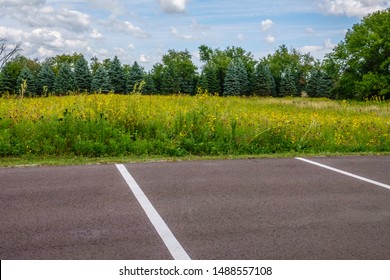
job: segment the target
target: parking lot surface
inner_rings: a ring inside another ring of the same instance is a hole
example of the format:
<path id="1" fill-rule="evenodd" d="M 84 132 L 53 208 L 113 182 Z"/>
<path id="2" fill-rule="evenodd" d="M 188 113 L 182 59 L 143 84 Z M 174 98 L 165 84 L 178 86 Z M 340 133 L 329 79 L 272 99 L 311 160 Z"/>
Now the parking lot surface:
<path id="1" fill-rule="evenodd" d="M 205 161 L 186 161 L 124 164 L 125 168 L 136 182 L 145 197 L 164 222 L 183 249 L 191 259 L 379 259 L 390 259 L 390 188 L 390 156 L 385 156 L 362 157 L 315 157 L 308 160 L 381 183 L 383 187 L 294 158 Z M 128 184 L 116 165 L 95 165 L 89 166 L 16 168 L 0 168 L 0 259 L 170 259 L 174 258 L 158 228 L 146 213 L 139 199 Z"/>

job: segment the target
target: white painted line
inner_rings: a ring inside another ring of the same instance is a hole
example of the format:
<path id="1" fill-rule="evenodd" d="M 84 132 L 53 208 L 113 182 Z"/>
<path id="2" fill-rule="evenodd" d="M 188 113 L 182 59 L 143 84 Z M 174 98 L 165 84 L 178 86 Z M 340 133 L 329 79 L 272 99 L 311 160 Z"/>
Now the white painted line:
<path id="1" fill-rule="evenodd" d="M 348 176 L 367 182 L 390 190 L 390 185 L 389 185 L 379 182 L 363 177 L 357 175 L 338 169 L 322 164 L 309 160 L 303 158 L 297 157 L 295 158 L 298 160 L 300 160 L 317 166 L 336 172 L 340 173 L 344 175 Z"/>
<path id="2" fill-rule="evenodd" d="M 155 228 L 170 252 L 174 260 L 191 260 L 191 259 L 163 220 L 139 186 L 123 164 L 116 164 L 117 168 L 127 183 L 133 193 L 142 207 L 151 222 Z"/>

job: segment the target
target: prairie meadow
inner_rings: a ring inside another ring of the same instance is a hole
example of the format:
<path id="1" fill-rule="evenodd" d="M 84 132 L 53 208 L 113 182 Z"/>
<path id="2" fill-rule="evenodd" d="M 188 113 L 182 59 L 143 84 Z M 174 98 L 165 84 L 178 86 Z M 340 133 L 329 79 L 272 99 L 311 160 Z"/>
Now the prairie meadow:
<path id="1" fill-rule="evenodd" d="M 361 102 L 353 101 L 336 101 L 325 99 L 295 98 L 220 97 L 201 92 L 194 96 L 183 95 L 161 96 L 102 94 L 87 94 L 33 98 L 0 97 L 0 157 L 38 156 L 82 156 L 86 157 L 123 156 L 165 156 L 172 157 L 190 156 L 259 155 L 285 153 L 353 153 L 357 152 L 372 153 L 390 152 L 390 104 L 381 100 Z"/>

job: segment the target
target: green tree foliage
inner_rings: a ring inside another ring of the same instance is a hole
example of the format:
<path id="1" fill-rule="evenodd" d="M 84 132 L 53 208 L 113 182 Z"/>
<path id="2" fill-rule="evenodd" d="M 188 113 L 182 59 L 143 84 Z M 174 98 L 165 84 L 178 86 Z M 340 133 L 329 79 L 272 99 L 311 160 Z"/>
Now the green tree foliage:
<path id="1" fill-rule="evenodd" d="M 143 67 L 142 67 L 135 61 L 128 71 L 127 75 L 126 92 L 131 92 L 134 90 L 134 86 L 137 84 L 138 84 L 143 80 L 145 75 Z"/>
<path id="2" fill-rule="evenodd" d="M 319 69 L 315 68 L 310 71 L 307 81 L 305 90 L 309 97 L 318 97 L 318 87 L 319 81 L 321 77 L 321 72 Z"/>
<path id="3" fill-rule="evenodd" d="M 145 74 L 144 78 L 145 84 L 143 88 L 142 93 L 147 94 L 156 94 L 157 91 L 155 86 L 154 83 L 153 75 L 149 72 L 150 73 Z"/>
<path id="4" fill-rule="evenodd" d="M 200 60 L 205 63 L 203 69 L 210 69 L 216 73 L 216 80 L 214 76 L 212 79 L 207 79 L 208 82 L 207 87 L 214 89 L 212 92 L 217 92 L 221 93 L 225 92 L 224 86 L 225 84 L 225 78 L 227 74 L 228 68 L 231 60 L 238 58 L 242 61 L 246 70 L 247 76 L 250 76 L 253 71 L 254 67 L 256 63 L 252 54 L 252 53 L 246 51 L 240 47 L 229 47 L 224 50 L 217 49 L 213 49 L 205 45 L 201 45 L 199 48 Z M 249 88 L 244 94 L 248 94 Z M 214 83 L 218 79 L 218 84 Z"/>
<path id="5" fill-rule="evenodd" d="M 116 55 L 111 63 L 110 63 L 108 72 L 111 84 L 112 87 L 115 93 L 122 93 L 122 94 L 126 92 L 126 83 L 125 74 L 122 66 L 120 61 Z"/>
<path id="6" fill-rule="evenodd" d="M 282 73 L 281 77 L 280 88 L 279 92 L 279 96 L 283 97 L 288 96 L 297 96 L 298 92 L 297 90 L 295 77 L 296 77 L 292 71 L 293 70 L 287 69 Z"/>
<path id="7" fill-rule="evenodd" d="M 180 83 L 181 85 L 180 77 L 175 71 L 173 67 L 169 66 L 165 66 L 163 70 L 161 80 L 161 93 L 165 94 L 169 94 L 180 93 Z"/>
<path id="8" fill-rule="evenodd" d="M 347 33 L 344 40 L 334 49 L 334 52 L 328 55 L 325 63 L 327 68 L 332 70 L 333 78 L 336 79 L 336 86 L 335 91 L 339 98 L 356 98 L 360 99 L 369 98 L 373 96 L 382 96 L 387 99 L 390 98 L 390 36 L 389 32 L 390 28 L 390 9 L 376 12 L 363 18 L 360 23 L 354 25 Z"/>
<path id="9" fill-rule="evenodd" d="M 228 67 L 224 81 L 224 90 L 223 95 L 227 96 L 236 95 L 240 95 L 241 93 L 241 89 L 238 74 L 237 68 L 235 64 L 232 60 Z"/>
<path id="10" fill-rule="evenodd" d="M 247 71 L 242 60 L 239 58 L 234 58 L 230 63 L 226 75 L 224 85 L 224 95 L 246 95 L 249 91 L 249 83 Z"/>
<path id="11" fill-rule="evenodd" d="M 26 66 L 24 66 L 18 77 L 17 82 L 19 92 L 21 92 L 22 90 L 21 88 L 23 84 L 27 86 L 23 91 L 24 97 L 25 96 L 33 96 L 37 93 L 36 92 L 35 78 L 30 69 Z"/>
<path id="12" fill-rule="evenodd" d="M 1 71 L 1 80 L 0 78 L 1 84 L 1 92 L 5 93 L 6 92 L 13 94 L 17 94 L 17 79 L 20 74 L 21 70 L 20 65 L 17 64 L 10 61 L 5 64 Z"/>
<path id="13" fill-rule="evenodd" d="M 164 55 L 162 59 L 163 63 L 163 72 L 161 84 L 161 91 L 164 93 L 181 93 L 194 94 L 195 90 L 196 73 L 197 67 L 193 64 L 191 55 L 188 50 L 182 51 L 168 50 L 168 53 Z"/>
<path id="14" fill-rule="evenodd" d="M 207 82 L 207 87 L 206 87 L 209 92 L 215 94 L 221 94 L 221 88 L 220 84 L 218 80 L 218 71 L 217 67 L 214 66 L 216 65 L 209 65 L 205 67 L 203 71 Z"/>
<path id="15" fill-rule="evenodd" d="M 54 89 L 57 94 L 60 95 L 66 94 L 75 90 L 75 82 L 74 73 L 69 63 L 65 62 L 61 66 L 56 77 L 55 82 Z"/>
<path id="16" fill-rule="evenodd" d="M 282 76 L 285 73 L 286 69 L 290 69 L 289 71 L 289 75 L 294 75 L 294 81 L 297 94 L 300 94 L 302 90 L 304 90 L 306 82 L 306 78 L 316 61 L 310 54 L 302 54 L 295 49 L 289 50 L 285 45 L 281 45 L 274 54 L 271 54 L 262 60 L 269 65 L 270 69 L 275 81 L 277 93 L 280 93 Z M 282 96 L 284 94 L 278 94 Z"/>
<path id="17" fill-rule="evenodd" d="M 41 68 L 37 76 L 36 85 L 36 90 L 38 95 L 45 93 L 53 92 L 54 88 L 55 80 L 55 75 L 50 66 L 46 63 L 44 63 Z"/>
<path id="18" fill-rule="evenodd" d="M 90 67 L 92 74 L 93 76 L 101 64 L 96 56 L 93 57 L 89 60 L 91 60 Z"/>
<path id="19" fill-rule="evenodd" d="M 153 67 L 150 73 L 150 74 L 152 77 L 154 86 L 156 90 L 156 93 L 162 93 L 162 79 L 164 70 L 164 66 L 160 63 L 156 63 Z"/>
<path id="20" fill-rule="evenodd" d="M 105 67 L 102 65 L 100 65 L 95 72 L 92 79 L 91 86 L 91 91 L 95 93 L 106 93 L 110 92 L 113 88 L 111 84 L 109 74 Z"/>
<path id="21" fill-rule="evenodd" d="M 334 88 L 334 83 L 332 77 L 329 75 L 324 71 L 320 72 L 317 89 L 318 95 L 320 97 L 332 98 L 333 97 L 332 92 L 333 86 Z"/>
<path id="22" fill-rule="evenodd" d="M 79 59 L 83 57 L 83 55 L 75 52 L 72 55 L 66 54 L 57 55 L 57 56 L 46 59 L 45 63 L 51 66 L 51 67 L 53 71 L 56 75 L 58 74 L 60 69 L 63 64 L 67 63 L 72 69 L 74 68 L 76 63 Z"/>
<path id="23" fill-rule="evenodd" d="M 40 69 L 40 65 L 34 60 L 29 59 L 23 56 L 18 56 L 8 61 L 1 70 L 0 89 L 3 92 L 8 92 L 12 94 L 17 94 L 20 88 L 20 84 L 18 84 L 18 78 L 21 73 L 23 68 L 27 67 L 31 72 L 31 74 L 35 76 Z"/>
<path id="24" fill-rule="evenodd" d="M 89 68 L 88 63 L 84 57 L 82 56 L 76 61 L 74 69 L 75 83 L 75 89 L 79 92 L 89 92 L 91 88 L 91 79 L 92 81 L 91 73 Z"/>
<path id="25" fill-rule="evenodd" d="M 367 16 L 348 30 L 344 40 L 334 48 L 321 65 L 309 54 L 303 54 L 295 49 L 290 50 L 282 44 L 275 52 L 262 59 L 260 63 L 256 63 L 252 54 L 239 47 L 228 47 L 223 50 L 201 45 L 199 49 L 200 60 L 203 64 L 201 74 L 196 73 L 197 68 L 192 61 L 192 57 L 188 50 L 183 51 L 169 50 L 162 58 L 162 62 L 154 65 L 150 73 L 146 74 L 136 61 L 131 67 L 128 65 L 122 66 L 119 58 L 105 59 L 100 63 L 96 57 L 91 58 L 90 69 L 82 54 L 75 53 L 71 55 L 63 54 L 46 60 L 42 67 L 37 61 L 18 56 L 12 59 L 1 60 L 0 83 L 0 92 L 18 93 L 20 87 L 18 79 L 24 67 L 28 68 L 32 75 L 36 77 L 36 94 L 54 91 L 59 94 L 75 90 L 88 92 L 91 81 L 91 71 L 93 76 L 93 92 L 106 92 L 113 90 L 117 93 L 125 93 L 133 90 L 135 84 L 144 79 L 143 93 L 185 93 L 192 94 L 196 92 L 196 85 L 213 93 L 224 95 L 293 96 L 299 96 L 304 90 L 312 97 L 348 98 L 363 99 L 379 96 L 390 99 L 390 8 Z M 1 48 L 5 41 L 0 38 L 0 59 L 5 50 Z M 26 69 L 22 76 L 29 80 L 29 75 Z M 53 87 L 53 71 L 56 77 Z M 31 90 L 33 86 L 26 86 Z M 107 85 L 107 76 L 110 86 Z"/>
<path id="26" fill-rule="evenodd" d="M 316 68 L 311 71 L 306 84 L 306 91 L 309 97 L 325 97 L 329 98 L 333 97 L 332 94 L 332 90 L 334 86 L 334 83 L 332 78 L 327 72 L 322 69 Z"/>
<path id="27" fill-rule="evenodd" d="M 214 65 L 210 63 L 210 64 L 204 66 L 204 67 L 200 76 L 198 80 L 198 86 L 208 91 L 209 93 L 221 95 L 221 89 L 220 84 L 218 78 L 218 70 L 216 66 Z"/>
<path id="28" fill-rule="evenodd" d="M 252 80 L 251 85 L 252 83 L 252 91 L 253 95 L 262 96 L 271 96 L 275 95 L 275 82 L 269 67 L 267 64 L 263 63 L 258 63 L 255 68 L 254 72 L 251 78 Z"/>

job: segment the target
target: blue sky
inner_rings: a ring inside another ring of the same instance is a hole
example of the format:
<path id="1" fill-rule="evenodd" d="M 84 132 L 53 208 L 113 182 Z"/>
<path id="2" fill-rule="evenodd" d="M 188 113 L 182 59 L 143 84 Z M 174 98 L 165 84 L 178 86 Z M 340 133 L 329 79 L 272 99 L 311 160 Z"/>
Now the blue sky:
<path id="1" fill-rule="evenodd" d="M 0 0 L 0 38 L 6 38 L 10 44 L 23 43 L 23 55 L 41 60 L 56 54 L 82 52 L 88 59 L 96 55 L 100 60 L 118 55 L 122 62 L 130 64 L 136 61 L 149 70 L 170 49 L 181 50 L 188 49 L 193 56 L 194 61 L 198 66 L 198 47 L 202 44 L 223 49 L 229 46 L 239 46 L 253 53 L 257 59 L 272 53 L 282 44 L 305 53 L 309 52 L 319 60 L 344 38 L 346 30 L 370 12 L 390 7 L 390 0 L 302 0 L 298 1 L 286 0 L 234 0 L 132 0 L 128 1 L 114 0 L 75 0 L 71 1 L 51 0 Z"/>

